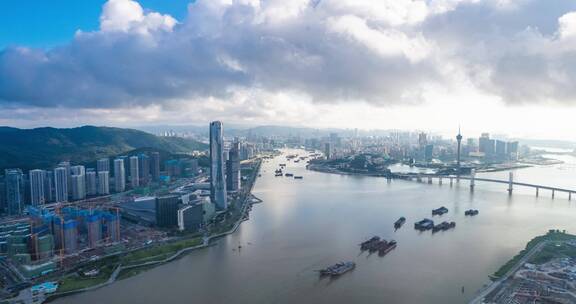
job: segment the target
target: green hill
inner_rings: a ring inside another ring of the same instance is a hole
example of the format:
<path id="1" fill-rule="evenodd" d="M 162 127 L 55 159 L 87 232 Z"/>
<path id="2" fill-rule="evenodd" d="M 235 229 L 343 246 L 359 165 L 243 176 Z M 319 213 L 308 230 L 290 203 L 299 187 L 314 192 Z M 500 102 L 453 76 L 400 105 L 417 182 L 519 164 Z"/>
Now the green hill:
<path id="1" fill-rule="evenodd" d="M 0 169 L 15 167 L 27 170 L 35 168 L 49 168 L 64 160 L 68 160 L 74 163 L 88 163 L 102 157 L 108 157 L 129 152 L 136 149 L 148 148 L 161 150 L 171 153 L 184 153 L 196 150 L 206 150 L 208 145 L 194 140 L 174 137 L 159 137 L 139 130 L 105 127 L 84 126 L 76 128 L 65 129 L 49 128 L 21 129 L 5 127 L 0 127 Z"/>

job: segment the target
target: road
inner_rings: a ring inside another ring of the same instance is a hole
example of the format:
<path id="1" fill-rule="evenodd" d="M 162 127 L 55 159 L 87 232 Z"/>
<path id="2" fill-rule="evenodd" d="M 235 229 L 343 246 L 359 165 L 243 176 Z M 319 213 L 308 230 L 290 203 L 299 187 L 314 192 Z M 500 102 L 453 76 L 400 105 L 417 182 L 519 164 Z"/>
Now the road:
<path id="1" fill-rule="evenodd" d="M 544 246 L 551 241 L 543 241 L 534 247 L 526 254 L 503 276 L 499 279 L 495 281 L 485 288 L 480 291 L 475 297 L 475 298 L 470 301 L 469 304 L 480 304 L 485 303 L 483 299 L 497 288 L 512 275 L 525 263 L 535 254 L 541 250 Z"/>

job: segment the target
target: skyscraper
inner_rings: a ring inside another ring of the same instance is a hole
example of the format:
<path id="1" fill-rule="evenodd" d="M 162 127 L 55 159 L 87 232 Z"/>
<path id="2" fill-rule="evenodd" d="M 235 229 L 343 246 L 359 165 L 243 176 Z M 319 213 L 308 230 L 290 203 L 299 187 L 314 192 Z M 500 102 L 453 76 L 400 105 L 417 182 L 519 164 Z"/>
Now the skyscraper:
<path id="1" fill-rule="evenodd" d="M 54 171 L 55 190 L 55 194 L 56 202 L 60 203 L 68 201 L 68 172 L 67 168 L 63 167 L 57 167 Z"/>
<path id="2" fill-rule="evenodd" d="M 45 188 L 44 190 L 45 182 L 45 171 L 37 169 L 29 171 L 30 189 L 30 198 L 32 206 L 38 206 L 42 205 L 46 202 L 45 195 Z"/>
<path id="3" fill-rule="evenodd" d="M 106 171 L 110 172 L 110 163 L 108 158 L 102 158 L 97 161 L 97 172 Z"/>
<path id="4" fill-rule="evenodd" d="M 210 122 L 210 161 L 211 171 L 210 169 L 211 179 L 210 189 L 211 200 L 216 206 L 218 210 L 223 210 L 227 209 L 227 202 L 224 167 L 223 142 L 223 124 L 219 121 Z"/>
<path id="5" fill-rule="evenodd" d="M 124 160 L 122 159 L 115 159 L 114 162 L 114 175 L 115 191 L 117 192 L 121 192 L 125 191 L 125 185 L 126 187 L 125 181 L 126 181 L 125 177 Z"/>
<path id="6" fill-rule="evenodd" d="M 228 159 L 226 165 L 226 171 L 227 191 L 238 191 L 240 188 L 240 157 L 239 144 L 238 142 L 234 142 L 228 154 Z"/>
<path id="7" fill-rule="evenodd" d="M 150 154 L 151 162 L 151 173 L 153 181 L 159 181 L 160 179 L 160 156 L 159 152 L 153 152 Z"/>
<path id="8" fill-rule="evenodd" d="M 133 156 L 129 158 L 130 164 L 130 174 L 131 188 L 135 188 L 139 187 L 139 164 L 138 166 L 139 161 L 137 160 L 139 160 L 137 156 Z"/>
<path id="9" fill-rule="evenodd" d="M 24 185 L 24 179 L 23 174 L 21 169 L 6 169 L 5 173 L 7 211 L 9 215 L 16 215 L 21 214 L 23 209 Z"/>
<path id="10" fill-rule="evenodd" d="M 98 194 L 101 195 L 107 195 L 110 193 L 109 186 L 109 172 L 107 171 L 101 171 L 99 172 L 98 173 Z"/>

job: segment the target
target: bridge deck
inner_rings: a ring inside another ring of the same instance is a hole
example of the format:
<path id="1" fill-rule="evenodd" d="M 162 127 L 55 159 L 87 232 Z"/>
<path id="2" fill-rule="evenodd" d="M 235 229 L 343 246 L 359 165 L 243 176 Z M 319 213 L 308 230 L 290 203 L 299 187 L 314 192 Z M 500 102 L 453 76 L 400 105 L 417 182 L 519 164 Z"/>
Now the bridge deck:
<path id="1" fill-rule="evenodd" d="M 557 191 L 557 192 L 576 193 L 576 190 L 560 188 L 542 185 L 534 184 L 519 182 L 512 182 L 512 185 L 517 186 L 529 187 L 541 189 Z M 421 178 L 439 178 L 454 179 L 471 180 L 472 178 L 468 176 L 459 176 L 461 177 L 453 176 L 426 175 L 401 175 L 397 174 L 397 176 L 401 177 L 416 178 L 420 177 Z M 502 180 L 486 178 L 481 178 L 475 177 L 474 180 L 476 181 L 498 183 L 505 184 L 509 184 L 509 180 Z"/>

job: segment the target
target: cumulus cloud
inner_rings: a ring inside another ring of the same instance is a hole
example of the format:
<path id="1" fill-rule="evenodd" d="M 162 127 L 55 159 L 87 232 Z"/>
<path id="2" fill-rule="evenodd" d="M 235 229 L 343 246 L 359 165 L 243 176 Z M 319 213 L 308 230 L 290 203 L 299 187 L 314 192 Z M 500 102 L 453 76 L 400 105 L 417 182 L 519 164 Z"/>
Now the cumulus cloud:
<path id="1" fill-rule="evenodd" d="M 19 106 L 49 108 L 106 109 L 138 107 L 142 108 L 169 109 L 182 106 L 183 102 L 208 112 L 232 110 L 249 117 L 276 115 L 270 105 L 276 102 L 284 104 L 287 96 L 312 104 L 351 103 L 359 102 L 378 105 L 416 104 L 425 100 L 426 92 L 435 88 L 451 89 L 466 85 L 511 103 L 542 102 L 571 102 L 576 95 L 576 4 L 562 0 L 485 0 L 311 0 L 198 0 L 190 4 L 186 18 L 178 21 L 171 16 L 147 10 L 134 0 L 110 0 L 103 5 L 99 31 L 79 32 L 67 44 L 49 49 L 13 47 L 0 51 L 0 106 L 9 107 Z"/>

